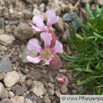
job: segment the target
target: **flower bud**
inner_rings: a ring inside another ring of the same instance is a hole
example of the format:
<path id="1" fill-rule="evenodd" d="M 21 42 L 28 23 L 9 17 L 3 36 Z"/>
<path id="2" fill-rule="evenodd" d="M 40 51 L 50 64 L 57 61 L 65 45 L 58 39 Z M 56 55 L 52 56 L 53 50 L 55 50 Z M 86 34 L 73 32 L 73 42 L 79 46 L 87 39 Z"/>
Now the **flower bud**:
<path id="1" fill-rule="evenodd" d="M 68 79 L 62 74 L 58 74 L 60 75 L 57 75 L 55 80 L 56 80 L 57 85 L 61 86 L 62 87 L 67 85 L 68 83 Z"/>
<path id="2" fill-rule="evenodd" d="M 86 13 L 84 9 L 80 8 L 82 17 L 85 22 L 88 22 L 88 19 Z"/>
<path id="3" fill-rule="evenodd" d="M 49 33 L 51 33 L 52 38 L 50 47 L 53 48 L 55 45 L 55 41 L 56 43 L 57 38 L 53 30 L 49 29 Z"/>
<path id="4" fill-rule="evenodd" d="M 57 55 L 52 55 L 55 57 L 50 61 L 49 66 L 50 68 L 55 69 L 59 69 L 61 64 L 61 60 L 60 59 Z"/>

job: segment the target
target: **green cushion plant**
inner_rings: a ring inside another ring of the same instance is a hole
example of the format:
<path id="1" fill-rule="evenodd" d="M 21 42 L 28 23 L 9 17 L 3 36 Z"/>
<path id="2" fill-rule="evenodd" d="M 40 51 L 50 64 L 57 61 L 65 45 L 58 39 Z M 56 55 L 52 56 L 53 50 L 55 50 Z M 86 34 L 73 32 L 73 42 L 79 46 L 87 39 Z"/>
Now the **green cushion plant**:
<path id="1" fill-rule="evenodd" d="M 81 75 L 80 78 L 77 79 L 76 82 L 78 85 L 85 84 L 85 88 L 84 89 L 80 94 L 82 94 L 86 89 L 91 88 L 93 90 L 93 94 L 103 94 L 103 7 L 101 8 L 100 9 L 97 5 L 94 11 L 91 11 L 90 6 L 87 2 L 85 9 L 87 11 L 82 16 L 84 20 L 84 21 L 76 20 L 79 25 L 81 25 L 81 34 L 77 34 L 76 32 L 76 28 L 75 28 L 74 32 L 72 32 L 70 23 L 69 26 L 70 37 L 67 37 L 68 45 L 70 49 L 72 52 L 75 51 L 77 52 L 77 54 L 74 58 L 74 56 L 68 56 L 70 55 L 63 56 L 62 54 L 62 57 L 68 61 L 70 61 L 70 64 L 67 64 L 68 67 L 74 68 L 73 71 L 77 71 L 74 76 L 77 77 L 75 76 Z M 86 21 L 85 20 L 85 16 L 86 18 L 87 16 Z M 83 12 L 82 10 L 81 14 Z"/>

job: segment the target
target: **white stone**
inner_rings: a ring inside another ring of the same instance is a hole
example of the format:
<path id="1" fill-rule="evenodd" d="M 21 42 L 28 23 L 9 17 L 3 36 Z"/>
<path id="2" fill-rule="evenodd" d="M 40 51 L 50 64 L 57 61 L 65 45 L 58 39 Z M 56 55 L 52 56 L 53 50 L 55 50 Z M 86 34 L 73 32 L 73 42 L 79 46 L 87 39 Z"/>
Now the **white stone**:
<path id="1" fill-rule="evenodd" d="M 8 92 L 10 98 L 13 98 L 14 97 L 14 93 L 11 91 Z"/>
<path id="2" fill-rule="evenodd" d="M 10 45 L 15 39 L 14 36 L 6 34 L 1 34 L 0 37 L 0 43 L 6 46 Z"/>
<path id="3" fill-rule="evenodd" d="M 31 100 L 26 98 L 25 101 L 25 103 L 33 103 Z"/>
<path id="4" fill-rule="evenodd" d="M 66 93 L 68 90 L 66 86 L 65 87 L 61 87 L 61 91 L 62 93 Z"/>
<path id="5" fill-rule="evenodd" d="M 14 103 L 24 103 L 24 97 L 20 96 L 16 96 L 12 98 L 11 97 L 11 101 Z"/>
<path id="6" fill-rule="evenodd" d="M 33 15 L 37 15 L 41 13 L 37 8 L 34 8 L 32 15 L 33 13 Z"/>
<path id="7" fill-rule="evenodd" d="M 16 84 L 16 83 L 20 81 L 20 75 L 15 71 L 11 72 L 8 72 L 5 77 L 4 80 L 4 82 L 5 86 L 10 87 L 11 87 Z"/>
<path id="8" fill-rule="evenodd" d="M 44 84 L 43 83 L 38 81 L 35 81 L 33 82 L 34 84 L 33 92 L 38 96 L 41 96 L 46 93 L 46 89 L 44 88 Z"/>

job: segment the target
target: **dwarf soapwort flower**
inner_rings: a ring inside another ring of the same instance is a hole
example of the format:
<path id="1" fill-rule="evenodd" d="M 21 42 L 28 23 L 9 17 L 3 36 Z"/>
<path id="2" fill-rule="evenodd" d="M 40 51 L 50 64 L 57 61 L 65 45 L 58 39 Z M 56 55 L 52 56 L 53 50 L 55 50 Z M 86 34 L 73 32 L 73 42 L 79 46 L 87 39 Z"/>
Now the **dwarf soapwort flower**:
<path id="1" fill-rule="evenodd" d="M 35 31 L 38 31 L 51 33 L 52 37 L 52 39 L 50 47 L 54 47 L 55 43 L 57 39 L 55 34 L 54 33 L 52 29 L 51 31 L 51 27 L 53 23 L 54 24 L 59 20 L 59 16 L 56 16 L 56 15 L 55 11 L 51 10 L 47 10 L 46 12 L 47 20 L 47 26 L 45 25 L 43 21 L 44 21 L 44 17 L 41 15 L 40 14 L 33 17 L 33 23 L 37 24 L 36 25 L 35 27 L 33 24 L 29 23 Z"/>
<path id="2" fill-rule="evenodd" d="M 58 74 L 60 75 L 57 75 L 55 80 L 57 85 L 61 86 L 62 87 L 66 86 L 68 84 L 68 80 L 67 77 L 62 74 Z"/>
<path id="3" fill-rule="evenodd" d="M 57 39 L 55 45 L 52 49 L 50 48 L 49 47 L 51 43 L 52 38 L 50 33 L 49 33 L 44 32 L 40 34 L 40 36 L 44 41 L 44 46 L 45 46 L 43 50 L 38 44 L 38 40 L 36 39 L 32 39 L 30 40 L 28 45 L 27 46 L 28 49 L 30 50 L 34 50 L 40 53 L 40 55 L 39 56 L 34 58 L 30 56 L 27 56 L 27 59 L 29 62 L 36 63 L 40 62 L 42 60 L 46 61 L 44 62 L 46 63 L 42 65 L 49 65 L 51 60 L 55 58 L 55 54 L 59 52 L 62 53 L 63 51 L 63 46 Z"/>
<path id="4" fill-rule="evenodd" d="M 84 9 L 80 8 L 82 17 L 84 21 L 84 22 L 88 22 L 88 19 L 86 13 Z"/>

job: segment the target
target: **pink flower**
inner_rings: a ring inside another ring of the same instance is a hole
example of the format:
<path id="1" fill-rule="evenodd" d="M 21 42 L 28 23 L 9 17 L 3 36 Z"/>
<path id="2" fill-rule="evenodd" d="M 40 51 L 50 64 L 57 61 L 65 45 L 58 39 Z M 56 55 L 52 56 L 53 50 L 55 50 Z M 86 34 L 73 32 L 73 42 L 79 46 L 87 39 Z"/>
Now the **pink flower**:
<path id="1" fill-rule="evenodd" d="M 57 85 L 61 86 L 62 87 L 67 85 L 68 84 L 68 80 L 67 77 L 66 77 L 62 74 L 58 74 L 60 75 L 57 75 L 55 80 L 56 80 Z"/>
<path id="2" fill-rule="evenodd" d="M 49 65 L 49 62 L 54 58 L 56 53 L 60 52 L 61 54 L 63 51 L 63 46 L 57 39 L 55 45 L 52 49 L 50 48 L 49 47 L 51 43 L 52 38 L 50 33 L 46 33 L 44 32 L 40 34 L 41 37 L 44 41 L 44 46 L 45 46 L 43 50 L 38 44 L 38 40 L 37 39 L 33 39 L 29 41 L 29 43 L 27 47 L 29 50 L 34 50 L 40 53 L 40 55 L 39 56 L 34 58 L 30 56 L 27 56 L 27 59 L 29 62 L 36 63 L 40 62 L 42 60 L 46 61 L 45 62 L 44 66 L 45 65 Z"/>
<path id="3" fill-rule="evenodd" d="M 35 27 L 34 25 L 30 23 L 30 24 L 35 31 L 47 31 L 48 29 L 49 28 L 50 28 L 52 24 L 54 24 L 59 20 L 59 16 L 56 16 L 56 15 L 55 11 L 51 10 L 47 10 L 46 12 L 47 20 L 47 26 L 44 26 L 46 25 L 42 22 L 44 21 L 44 17 L 41 15 L 40 14 L 33 17 L 33 23 L 37 24 L 36 25 Z M 37 26 L 37 27 L 36 28 L 36 26 Z"/>

